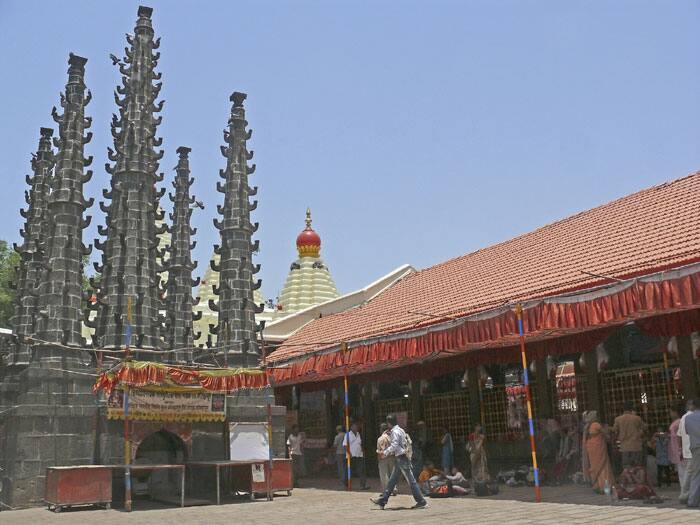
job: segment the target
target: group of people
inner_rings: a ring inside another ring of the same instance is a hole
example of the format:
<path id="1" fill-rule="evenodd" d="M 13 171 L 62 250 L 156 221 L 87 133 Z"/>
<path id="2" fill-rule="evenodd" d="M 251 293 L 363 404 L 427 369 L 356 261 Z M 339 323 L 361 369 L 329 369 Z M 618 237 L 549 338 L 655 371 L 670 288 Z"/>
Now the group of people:
<path id="1" fill-rule="evenodd" d="M 647 447 L 654 452 L 655 469 L 653 473 L 658 485 L 670 483 L 673 470 L 677 472 L 681 488 L 679 500 L 690 507 L 700 507 L 700 399 L 687 401 L 685 408 L 670 411 L 671 424 L 668 428 L 660 427 L 651 436 L 633 404 L 626 405 L 623 414 L 615 418 L 612 429 L 603 424 L 594 410 L 584 412 L 582 432 L 575 424 L 562 429 L 554 420 L 548 420 L 541 429 L 538 444 L 538 455 L 542 460 L 543 478 L 556 483 L 580 467 L 584 478 L 596 492 L 611 494 L 615 491 L 619 497 L 648 499 L 656 496 L 649 480 L 647 465 Z M 390 496 L 397 494 L 396 485 L 402 475 L 408 483 L 418 506 L 424 505 L 425 497 L 437 490 L 451 494 L 465 494 L 468 487 L 489 482 L 489 477 L 484 430 L 477 424 L 466 440 L 466 451 L 471 469 L 470 476 L 466 478 L 455 464 L 455 445 L 451 434 L 445 427 L 440 431 L 439 449 L 429 448 L 429 433 L 423 421 L 417 423 L 410 436 L 397 423 L 396 416 L 391 414 L 381 426 L 376 445 L 377 459 L 382 496 L 374 502 L 383 507 Z M 367 489 L 364 450 L 358 425 L 354 422 L 347 433 L 339 426 L 333 443 L 339 483 L 345 487 L 348 479 L 347 456 L 349 451 L 351 479 L 359 479 L 359 489 Z M 292 460 L 295 485 L 304 474 L 303 455 L 304 436 L 295 425 L 287 442 Z M 436 468 L 430 458 L 439 456 L 441 469 Z"/>
<path id="2" fill-rule="evenodd" d="M 639 498 L 643 499 L 655 496 L 648 477 L 646 448 L 651 448 L 655 454 L 657 485 L 670 484 L 671 465 L 675 466 L 681 488 L 679 501 L 691 507 L 698 507 L 700 503 L 700 399 L 687 401 L 684 413 L 681 418 L 681 409 L 673 409 L 670 413 L 671 423 L 667 432 L 662 426 L 651 436 L 647 435 L 646 426 L 631 403 L 626 406 L 623 414 L 617 417 L 610 432 L 599 420 L 596 411 L 588 411 L 583 414 L 584 424 L 582 439 L 582 465 L 584 475 L 597 492 L 608 492 L 615 488 L 619 497 Z M 611 456 L 616 452 L 613 446 L 618 443 L 622 470 L 616 479 Z"/>

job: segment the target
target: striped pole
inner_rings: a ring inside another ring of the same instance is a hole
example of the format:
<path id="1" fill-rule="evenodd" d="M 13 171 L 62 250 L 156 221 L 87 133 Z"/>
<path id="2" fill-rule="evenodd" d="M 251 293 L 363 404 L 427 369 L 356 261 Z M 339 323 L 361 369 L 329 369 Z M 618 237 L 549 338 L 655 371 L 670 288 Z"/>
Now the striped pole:
<path id="1" fill-rule="evenodd" d="M 124 386 L 124 395 L 123 399 L 124 409 L 124 451 L 125 473 L 125 510 L 130 513 L 132 509 L 132 488 L 130 467 L 131 459 L 131 452 L 129 428 L 129 391 L 128 386 Z M 127 318 L 124 343 L 125 349 L 125 363 L 130 360 L 130 345 L 132 333 L 132 299 L 129 295 L 127 299 Z"/>
<path id="2" fill-rule="evenodd" d="M 267 406 L 267 423 L 268 445 L 268 472 L 266 478 L 267 500 L 271 501 L 273 497 L 271 480 L 273 468 L 273 441 L 272 414 L 271 405 L 268 401 Z M 265 346 L 265 342 L 263 333 L 264 329 L 264 321 L 262 321 L 260 333 L 261 335 L 261 348 L 263 365 L 267 384 L 270 385 L 269 377 L 269 373 L 267 365 L 267 358 Z"/>
<path id="3" fill-rule="evenodd" d="M 352 488 L 351 463 L 350 442 L 350 428 L 349 405 L 349 399 L 348 378 L 346 373 L 344 376 L 344 409 L 346 432 L 346 457 L 347 479 L 347 490 L 351 492 Z M 345 357 L 348 350 L 347 343 L 341 343 L 341 349 Z"/>
<path id="4" fill-rule="evenodd" d="M 515 311 L 519 335 L 521 356 L 523 371 L 523 377 L 526 395 L 530 441 L 532 464 L 534 471 L 535 493 L 535 501 L 539 503 L 542 500 L 537 459 L 534 422 L 533 422 L 532 399 L 531 390 L 529 382 L 527 359 L 525 347 L 525 340 L 523 324 L 523 309 L 521 304 L 517 304 Z"/>

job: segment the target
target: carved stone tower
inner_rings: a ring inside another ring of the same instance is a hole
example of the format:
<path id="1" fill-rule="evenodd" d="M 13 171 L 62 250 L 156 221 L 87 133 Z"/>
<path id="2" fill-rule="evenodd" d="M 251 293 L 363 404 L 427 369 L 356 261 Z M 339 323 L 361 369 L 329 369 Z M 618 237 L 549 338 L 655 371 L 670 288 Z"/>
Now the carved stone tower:
<path id="1" fill-rule="evenodd" d="M 112 131 L 116 153 L 110 149 L 108 155 L 113 164 L 105 167 L 112 177 L 110 189 L 103 191 L 104 198 L 112 200 L 110 205 L 100 204 L 101 209 L 106 213 L 106 228 L 98 228 L 99 233 L 106 236 L 105 242 L 95 241 L 95 246 L 102 251 L 102 264 L 94 265 L 101 277 L 92 283 L 98 288 L 96 308 L 98 312 L 96 319 L 89 326 L 95 328 L 94 345 L 107 348 L 120 348 L 123 343 L 128 301 L 132 300 L 132 329 L 134 336 L 131 345 L 137 348 L 157 350 L 162 348 L 161 332 L 162 322 L 160 313 L 163 309 L 162 291 L 158 274 L 163 269 L 158 262 L 158 234 L 167 230 L 167 226 L 156 227 L 156 220 L 162 219 L 164 213 L 159 211 L 158 203 L 165 190 L 156 191 L 156 183 L 163 180 L 163 175 L 156 174 L 164 151 L 154 149 L 162 144 L 162 138 L 156 138 L 156 129 L 162 119 L 154 114 L 162 110 L 164 102 L 154 104 L 161 88 L 161 73 L 154 73 L 160 54 L 153 51 L 159 47 L 159 39 L 155 41 L 151 20 L 152 8 L 139 7 L 134 36 L 126 35 L 131 48 L 126 48 L 126 57 L 119 64 L 123 85 L 117 88 L 115 100 L 119 108 L 119 116 L 113 116 Z"/>
<path id="2" fill-rule="evenodd" d="M 169 254 L 167 267 L 168 277 L 166 288 L 166 343 L 169 350 L 173 351 L 169 356 L 169 361 L 182 362 L 191 360 L 194 340 L 197 336 L 193 334 L 193 307 L 200 298 L 193 299 L 191 288 L 199 284 L 200 279 L 192 280 L 192 272 L 197 266 L 191 259 L 191 250 L 195 248 L 196 241 L 191 241 L 191 235 L 195 235 L 196 229 L 190 227 L 190 218 L 193 210 L 191 207 L 197 200 L 189 194 L 189 189 L 194 179 L 190 177 L 190 172 L 188 155 L 191 149 L 186 147 L 178 147 L 179 158 L 173 185 L 176 193 L 168 195 L 175 208 L 170 217 L 172 223 L 171 230 L 171 243 L 167 250 Z"/>
<path id="3" fill-rule="evenodd" d="M 38 150 L 32 157 L 31 165 L 33 173 L 32 177 L 27 176 L 26 180 L 30 188 L 25 194 L 28 207 L 19 211 L 25 221 L 24 229 L 20 231 L 23 241 L 21 246 L 14 245 L 20 256 L 20 262 L 16 283 L 16 300 L 12 322 L 18 342 L 10 356 L 9 364 L 17 367 L 28 366 L 30 358 L 29 346 L 23 342 L 24 338 L 35 333 L 38 308 L 38 295 L 40 281 L 44 272 L 44 245 L 48 232 L 47 203 L 52 172 L 55 161 L 52 145 L 53 130 L 49 128 L 41 128 Z"/>
<path id="4" fill-rule="evenodd" d="M 91 216 L 83 217 L 84 211 L 92 205 L 93 199 L 86 201 L 83 194 L 83 185 L 91 179 L 92 171 L 84 172 L 84 167 L 92 163 L 92 157 L 84 158 L 84 145 L 90 141 L 93 133 L 84 131 L 90 126 L 91 120 L 84 115 L 84 108 L 89 103 L 91 96 L 84 83 L 85 65 L 88 60 L 70 53 L 68 75 L 65 96 L 61 96 L 62 116 L 53 108 L 52 114 L 59 127 L 58 137 L 53 139 L 57 150 L 55 172 L 48 201 L 48 213 L 50 223 L 47 229 L 46 250 L 46 277 L 40 285 L 38 330 L 37 337 L 43 341 L 82 348 L 84 342 L 81 333 L 81 315 L 83 258 L 92 250 L 82 244 L 82 230 L 89 225 Z"/>
<path id="5" fill-rule="evenodd" d="M 258 223 L 251 224 L 249 213 L 257 208 L 257 201 L 250 203 L 248 199 L 257 193 L 257 188 L 250 188 L 247 177 L 255 171 L 255 165 L 248 166 L 247 161 L 253 158 L 253 152 L 247 149 L 247 140 L 252 136 L 252 130 L 246 130 L 245 110 L 243 104 L 247 94 L 236 92 L 229 98 L 233 102 L 228 130 L 224 130 L 224 139 L 227 145 L 220 148 L 227 161 L 226 169 L 219 172 L 224 183 L 217 183 L 217 191 L 224 193 L 224 205 L 216 207 L 223 220 L 214 219 L 214 225 L 220 231 L 221 245 L 214 248 L 220 259 L 218 266 L 212 259 L 212 269 L 220 272 L 219 286 L 213 288 L 213 293 L 219 297 L 218 303 L 210 300 L 210 307 L 218 313 L 218 325 L 211 331 L 217 334 L 217 355 L 222 363 L 231 366 L 257 366 L 260 359 L 256 337 L 259 328 L 255 322 L 255 314 L 262 311 L 263 305 L 255 306 L 253 299 L 253 291 L 261 286 L 260 279 L 253 285 L 253 275 L 259 271 L 260 265 L 252 265 L 252 255 L 259 249 L 259 241 L 252 242 L 252 235 L 258 228 Z"/>

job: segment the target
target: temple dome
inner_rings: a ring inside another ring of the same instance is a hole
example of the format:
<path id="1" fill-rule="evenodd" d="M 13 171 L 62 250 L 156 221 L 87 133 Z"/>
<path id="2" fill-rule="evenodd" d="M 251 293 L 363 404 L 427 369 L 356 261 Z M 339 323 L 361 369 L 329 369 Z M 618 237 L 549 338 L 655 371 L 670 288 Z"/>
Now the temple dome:
<path id="1" fill-rule="evenodd" d="M 321 237 L 312 229 L 311 224 L 312 222 L 310 209 L 307 207 L 306 216 L 306 228 L 297 236 L 296 243 L 297 249 L 300 257 L 318 257 L 320 252 L 321 244 Z"/>
<path id="2" fill-rule="evenodd" d="M 276 317 L 284 316 L 327 301 L 337 298 L 339 295 L 328 268 L 320 257 L 321 237 L 310 227 L 312 222 L 310 209 L 306 210 L 306 227 L 298 236 L 296 242 L 299 258 L 292 263 L 283 289 L 278 299 Z"/>

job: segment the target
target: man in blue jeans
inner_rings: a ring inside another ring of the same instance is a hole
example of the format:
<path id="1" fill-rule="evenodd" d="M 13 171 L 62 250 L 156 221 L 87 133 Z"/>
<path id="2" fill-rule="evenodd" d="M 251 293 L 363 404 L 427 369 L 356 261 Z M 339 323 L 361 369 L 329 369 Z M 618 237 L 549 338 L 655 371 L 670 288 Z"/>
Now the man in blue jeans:
<path id="1" fill-rule="evenodd" d="M 390 433 L 391 445 L 383 451 L 384 458 L 394 454 L 396 461 L 396 465 L 385 490 L 381 497 L 370 500 L 376 505 L 383 509 L 396 487 L 400 475 L 404 476 L 410 487 L 413 496 L 416 502 L 413 508 L 418 509 L 427 507 L 427 503 L 420 490 L 413 475 L 411 461 L 407 454 L 408 444 L 407 436 L 404 430 L 397 424 L 397 420 L 395 414 L 389 414 L 386 419 Z"/>

